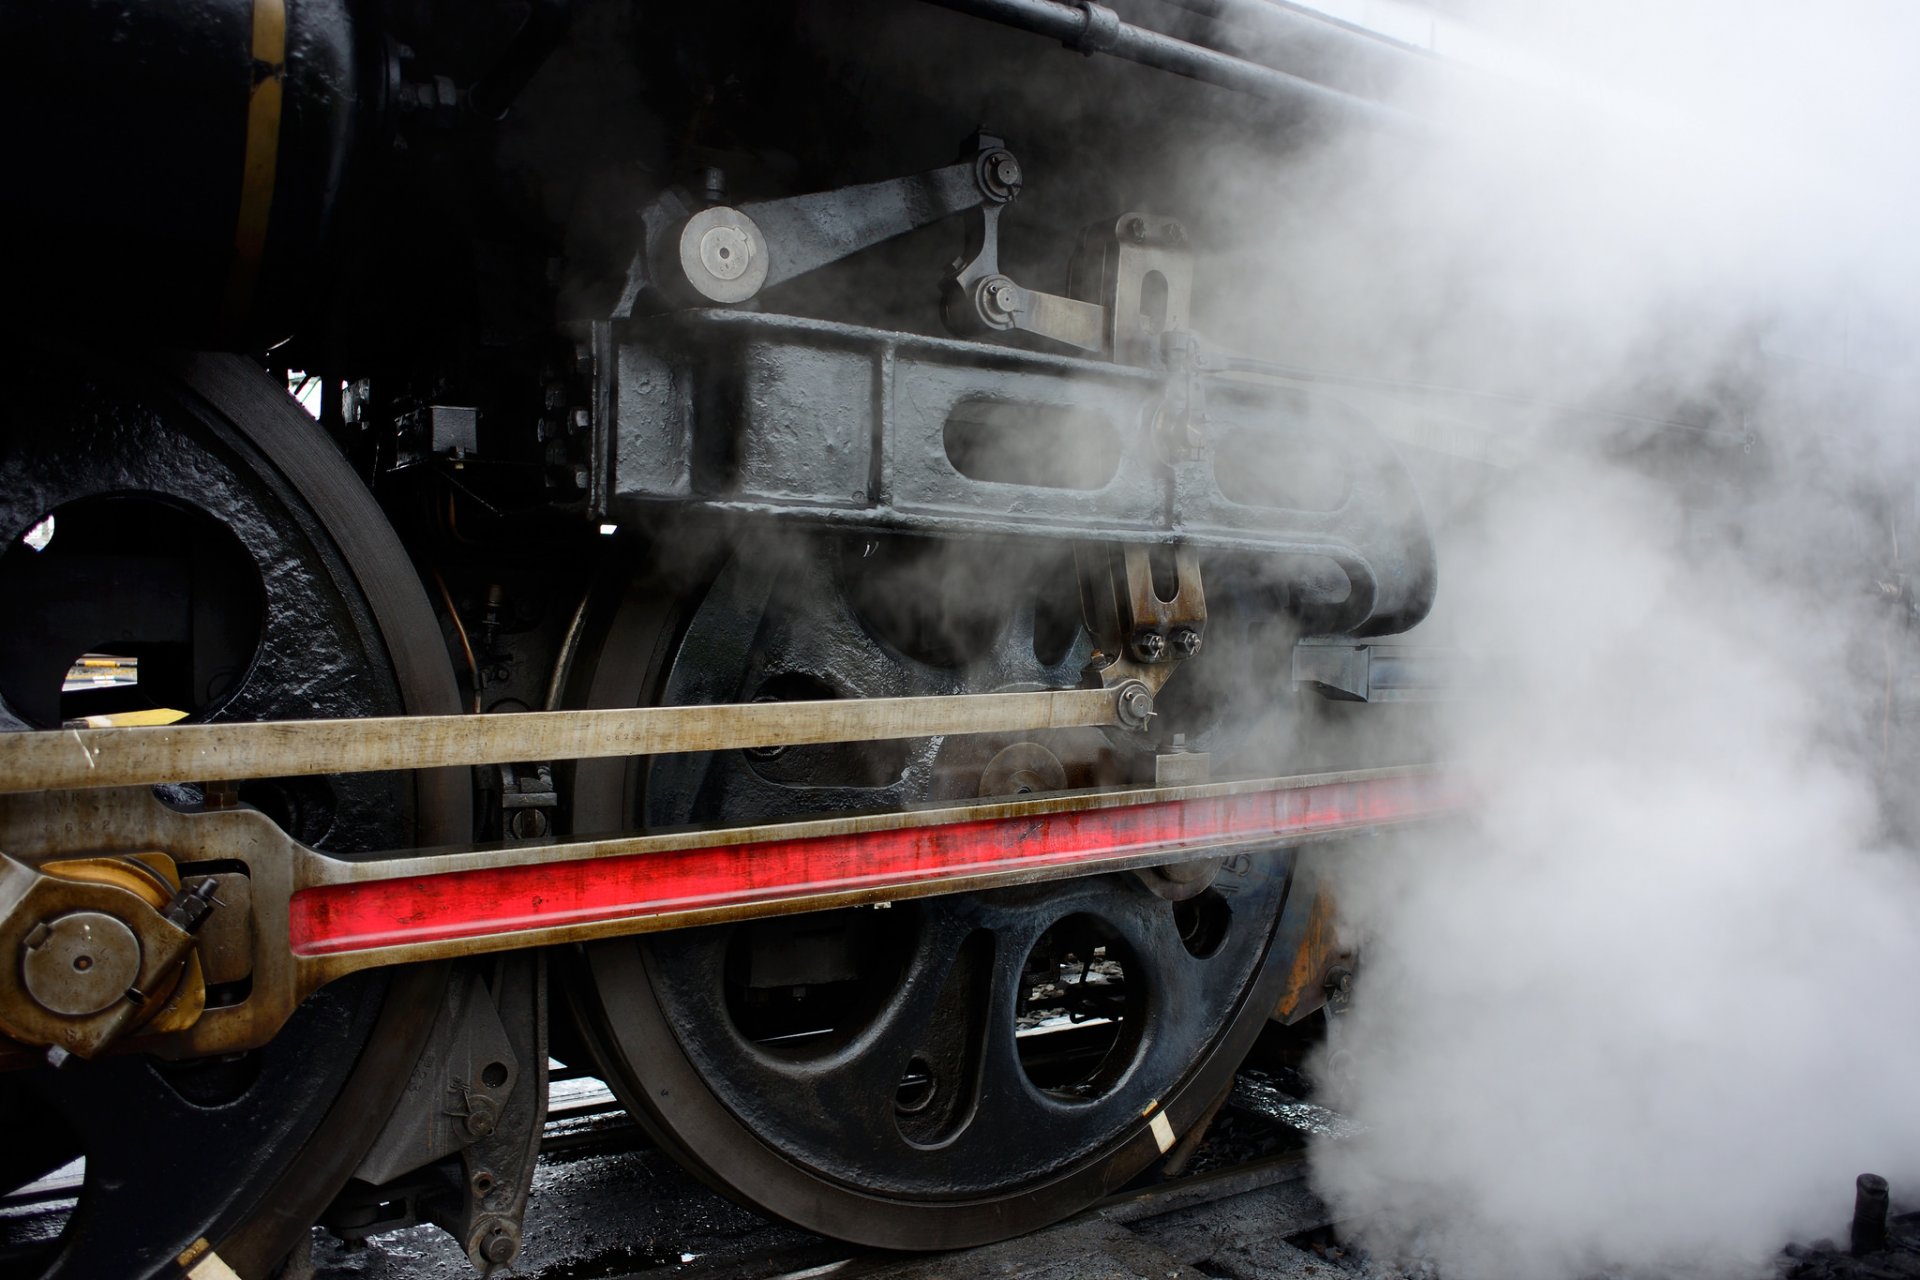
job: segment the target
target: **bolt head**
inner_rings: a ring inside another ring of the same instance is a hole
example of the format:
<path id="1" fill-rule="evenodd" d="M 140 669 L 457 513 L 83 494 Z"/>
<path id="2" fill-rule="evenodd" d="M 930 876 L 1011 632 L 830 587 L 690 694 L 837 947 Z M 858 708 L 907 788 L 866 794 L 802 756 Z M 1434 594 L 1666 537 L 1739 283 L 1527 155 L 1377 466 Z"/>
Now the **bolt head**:
<path id="1" fill-rule="evenodd" d="M 1001 327 L 1010 325 L 1019 305 L 1019 291 L 1012 281 L 1003 276 L 992 276 L 980 282 L 975 295 L 978 309 L 982 317 L 990 324 Z"/>
<path id="2" fill-rule="evenodd" d="M 1141 657 L 1148 661 L 1159 661 L 1165 656 L 1167 649 L 1167 637 L 1156 631 L 1142 631 L 1134 638 L 1134 647 Z"/>
<path id="3" fill-rule="evenodd" d="M 518 1252 L 518 1244 L 504 1225 L 494 1227 L 480 1250 L 489 1263 L 503 1265 L 512 1261 Z"/>
<path id="4" fill-rule="evenodd" d="M 486 1137 L 492 1135 L 497 1127 L 498 1109 L 491 1099 L 484 1096 L 471 1096 L 468 1101 L 469 1112 L 464 1118 L 464 1124 L 469 1133 L 476 1137 Z"/>
<path id="5" fill-rule="evenodd" d="M 1135 681 L 1122 689 L 1117 706 L 1121 726 L 1131 729 L 1143 729 L 1149 721 L 1153 713 L 1153 697 L 1144 684 Z"/>
<path id="6" fill-rule="evenodd" d="M 1171 245 L 1178 246 L 1186 243 L 1187 235 L 1184 225 L 1176 221 L 1170 221 L 1164 229 L 1165 240 Z"/>
<path id="7" fill-rule="evenodd" d="M 746 274 L 753 262 L 754 246 L 746 232 L 739 227 L 727 225 L 718 225 L 706 230 L 699 243 L 699 262 L 716 280 L 733 281 Z"/>
<path id="8" fill-rule="evenodd" d="M 139 975 L 143 952 L 138 938 L 123 921 L 101 912 L 83 909 L 37 924 L 22 945 L 19 966 L 20 983 L 34 1003 L 50 1013 L 71 1018 L 92 1017 L 122 1002 Z"/>
<path id="9" fill-rule="evenodd" d="M 1008 151 L 996 150 L 986 154 L 981 161 L 979 172 L 982 184 L 991 196 L 1000 199 L 1010 199 L 1017 194 L 1023 175 L 1017 159 Z"/>
<path id="10" fill-rule="evenodd" d="M 1148 236 L 1148 226 L 1144 218 L 1136 216 L 1128 219 L 1126 226 L 1126 231 L 1129 238 L 1136 242 L 1144 242 Z"/>
<path id="11" fill-rule="evenodd" d="M 1202 638 L 1199 632 L 1191 628 L 1179 628 L 1173 633 L 1172 642 L 1175 650 L 1181 657 L 1191 657 L 1198 653 L 1202 646 Z"/>
<path id="12" fill-rule="evenodd" d="M 511 815 L 508 822 L 509 832 L 514 839 L 535 839 L 545 836 L 549 828 L 548 817 L 544 811 L 530 808 L 515 810 Z"/>

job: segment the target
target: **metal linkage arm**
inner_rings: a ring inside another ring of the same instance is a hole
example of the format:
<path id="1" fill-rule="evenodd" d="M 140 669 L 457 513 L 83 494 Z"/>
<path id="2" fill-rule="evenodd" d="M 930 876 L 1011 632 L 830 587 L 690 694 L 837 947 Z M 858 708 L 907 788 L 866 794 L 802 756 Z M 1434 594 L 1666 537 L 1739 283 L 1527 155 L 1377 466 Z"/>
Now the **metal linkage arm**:
<path id="1" fill-rule="evenodd" d="M 1019 163 L 997 138 L 983 134 L 974 137 L 970 154 L 958 162 L 929 172 L 832 190 L 730 206 L 716 201 L 703 208 L 683 192 L 665 191 L 642 215 L 645 248 L 637 255 L 616 315 L 630 315 L 643 290 L 650 289 L 675 306 L 745 303 L 764 289 L 846 258 L 895 237 L 977 207 L 996 208 L 1017 196 L 1023 180 Z"/>
<path id="2" fill-rule="evenodd" d="M 262 813 L 244 808 L 182 813 L 143 790 L 46 793 L 0 798 L 0 888 L 17 881 L 17 892 L 0 895 L 0 943 L 34 935 L 87 891 L 89 910 L 142 925 L 153 910 L 115 906 L 110 888 L 59 880 L 63 843 L 81 841 L 101 861 L 120 851 L 174 849 L 184 890 L 224 901 L 199 941 L 199 958 L 209 974 L 247 982 L 244 999 L 136 1030 L 128 1045 L 175 1058 L 234 1052 L 267 1043 L 305 996 L 328 982 L 362 969 L 708 924 L 1233 856 L 1440 817 L 1461 807 L 1459 783 L 1428 768 L 1402 768 L 1108 792 L 1067 792 L 938 808 L 758 826 L 448 849 L 346 859 L 327 856 L 290 838 Z M 91 990 L 0 970 L 0 1027 L 12 1031 L 23 1048 L 0 1047 L 0 1067 L 30 1062 L 49 1044 L 95 1052 L 108 1047 L 124 1016 L 112 1005 L 125 980 L 90 1000 Z M 93 953 L 116 926 L 106 919 L 89 935 Z M 121 951 L 140 955 L 129 928 Z"/>
<path id="3" fill-rule="evenodd" d="M 1019 189 L 1020 173 L 1017 161 L 1001 147 L 983 150 L 978 157 L 926 173 L 790 198 L 744 204 L 740 211 L 757 223 L 771 245 L 765 285 L 776 285 L 903 234 L 981 205 L 985 201 L 1010 198 Z"/>
<path id="4" fill-rule="evenodd" d="M 960 335 L 982 335 L 1013 330 L 1028 332 L 1090 352 L 1103 352 L 1108 346 L 1108 310 L 1098 304 L 1023 288 L 999 269 L 998 250 L 1000 205 L 986 205 L 969 230 L 969 243 L 945 284 L 945 315 L 949 328 Z"/>
<path id="5" fill-rule="evenodd" d="M 411 716 L 334 720 L 202 724 L 0 733 L 0 794 L 40 791 L 443 767 L 521 761 L 642 755 L 1094 726 L 1139 727 L 1152 702 L 1136 712 L 1134 689 L 1112 688 L 875 699 L 540 712 L 482 716 Z"/>

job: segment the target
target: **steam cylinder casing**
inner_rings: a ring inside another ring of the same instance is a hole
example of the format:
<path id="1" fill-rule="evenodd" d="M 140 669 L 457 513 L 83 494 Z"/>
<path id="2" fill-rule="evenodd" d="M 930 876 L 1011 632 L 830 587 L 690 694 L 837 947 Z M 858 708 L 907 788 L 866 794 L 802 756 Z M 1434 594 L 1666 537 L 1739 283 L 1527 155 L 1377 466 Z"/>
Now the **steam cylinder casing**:
<path id="1" fill-rule="evenodd" d="M 315 269 L 325 250 L 359 127 L 366 67 L 346 0 L 0 0 L 0 127 L 6 131 L 6 179 L 0 182 L 0 221 L 7 228 L 9 323 L 44 330 L 50 325 L 86 337 L 126 337 L 183 346 L 260 347 L 285 336 L 297 312 L 319 292 Z"/>

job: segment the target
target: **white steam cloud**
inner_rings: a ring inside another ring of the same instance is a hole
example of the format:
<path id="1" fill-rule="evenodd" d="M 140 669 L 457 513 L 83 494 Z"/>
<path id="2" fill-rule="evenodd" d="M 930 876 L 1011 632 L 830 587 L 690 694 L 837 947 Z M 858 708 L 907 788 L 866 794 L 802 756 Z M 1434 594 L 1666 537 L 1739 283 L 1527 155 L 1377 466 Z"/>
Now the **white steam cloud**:
<path id="1" fill-rule="evenodd" d="M 1504 87 L 1432 85 L 1408 105 L 1446 125 L 1444 142 L 1344 138 L 1276 175 L 1235 165 L 1228 198 L 1266 212 L 1253 238 L 1288 300 L 1285 312 L 1235 317 L 1233 331 L 1264 326 L 1266 354 L 1294 363 L 1525 394 L 1537 405 L 1380 394 L 1408 451 L 1469 456 L 1473 479 L 1434 490 L 1443 535 L 1441 604 L 1422 634 L 1484 656 L 1495 683 L 1442 711 L 1440 736 L 1485 798 L 1472 818 L 1348 863 L 1341 904 L 1365 954 L 1357 1007 L 1345 1025 L 1357 1064 L 1351 1103 L 1369 1134 L 1318 1152 L 1317 1180 L 1338 1209 L 1367 1218 L 1388 1246 L 1418 1242 L 1454 1280 L 1553 1280 L 1611 1267 L 1740 1274 L 1794 1237 L 1844 1235 L 1853 1175 L 1871 1168 L 1920 1201 L 1920 869 L 1906 844 L 1915 778 L 1909 689 L 1918 654 L 1902 590 L 1914 556 L 1915 365 L 1908 335 L 1920 334 L 1918 8 L 1853 0 L 1819 6 L 1635 0 L 1602 6 L 1483 5 L 1470 16 L 1494 41 L 1528 51 Z M 1613 418 L 1537 408 L 1538 403 L 1611 406 Z"/>

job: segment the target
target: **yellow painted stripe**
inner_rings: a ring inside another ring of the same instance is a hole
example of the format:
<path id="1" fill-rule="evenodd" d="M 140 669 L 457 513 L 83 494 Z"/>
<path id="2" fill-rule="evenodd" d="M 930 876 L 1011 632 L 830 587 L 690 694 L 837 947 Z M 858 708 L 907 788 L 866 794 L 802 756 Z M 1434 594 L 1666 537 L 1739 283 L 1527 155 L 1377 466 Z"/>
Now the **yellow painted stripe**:
<path id="1" fill-rule="evenodd" d="M 249 98 L 245 147 L 233 252 L 225 295 L 225 316 L 234 327 L 242 324 L 250 311 L 266 241 L 277 168 L 278 137 L 281 123 L 286 35 L 286 0 L 253 0 L 251 56 L 256 66 L 263 64 L 271 71 L 258 77 Z"/>
<path id="2" fill-rule="evenodd" d="M 178 1266 L 185 1270 L 188 1280 L 241 1280 L 235 1271 L 215 1252 L 207 1239 L 201 1236 L 176 1259 Z"/>
<path id="3" fill-rule="evenodd" d="M 1176 1141 L 1176 1136 L 1166 1112 L 1162 1111 L 1154 1115 L 1150 1123 L 1150 1129 L 1163 1156 L 1172 1149 Z"/>
<path id="4" fill-rule="evenodd" d="M 216 1253 L 209 1251 L 188 1274 L 189 1280 L 241 1280 L 240 1276 Z"/>
<path id="5" fill-rule="evenodd" d="M 164 708 L 151 708 L 139 710 L 82 717 L 88 727 L 95 728 L 138 726 L 161 726 L 175 723 L 185 718 L 187 713 L 178 709 Z"/>

